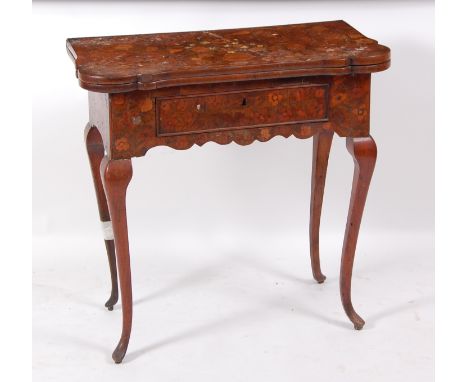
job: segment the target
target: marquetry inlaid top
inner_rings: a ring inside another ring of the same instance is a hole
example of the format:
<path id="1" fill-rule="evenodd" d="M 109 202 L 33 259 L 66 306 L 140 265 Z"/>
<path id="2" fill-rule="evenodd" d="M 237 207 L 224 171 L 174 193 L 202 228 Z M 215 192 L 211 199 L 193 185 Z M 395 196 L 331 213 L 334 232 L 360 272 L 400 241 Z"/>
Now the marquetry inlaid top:
<path id="1" fill-rule="evenodd" d="M 201 83 L 312 75 L 325 75 L 374 72 L 386 69 L 390 61 L 390 49 L 363 35 L 344 21 L 325 22 L 263 27 L 206 31 L 101 37 L 73 38 L 67 40 L 67 50 L 75 63 L 77 76 L 82 87 L 90 90 L 109 93 L 141 89 L 146 90 L 181 84 Z"/>

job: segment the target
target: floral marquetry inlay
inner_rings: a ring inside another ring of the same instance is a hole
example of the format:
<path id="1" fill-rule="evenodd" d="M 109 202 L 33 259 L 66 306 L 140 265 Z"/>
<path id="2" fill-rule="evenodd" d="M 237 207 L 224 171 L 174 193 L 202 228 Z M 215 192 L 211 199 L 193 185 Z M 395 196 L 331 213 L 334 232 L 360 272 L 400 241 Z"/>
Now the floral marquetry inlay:
<path id="1" fill-rule="evenodd" d="M 194 145 L 201 145 L 210 141 L 222 144 L 234 142 L 244 146 L 255 141 L 266 141 L 278 135 L 285 137 L 309 138 L 321 130 L 333 130 L 342 136 L 360 136 L 368 134 L 368 103 L 370 84 L 370 75 L 355 75 L 353 76 L 326 76 L 263 81 L 249 81 L 230 83 L 184 86 L 157 90 L 150 92 L 139 91 L 110 95 L 111 139 L 114 143 L 111 152 L 112 158 L 127 158 L 144 155 L 151 147 L 163 145 L 179 149 L 187 149 Z"/>
<path id="2" fill-rule="evenodd" d="M 127 188 L 132 177 L 132 157 L 143 156 L 152 147 L 165 146 L 180 150 L 207 143 L 248 145 L 256 141 L 265 142 L 277 136 L 303 138 L 314 137 L 312 146 L 312 171 L 309 236 L 312 273 L 317 282 L 322 283 L 325 279 L 320 267 L 319 248 L 320 216 L 330 149 L 334 135 L 346 137 L 346 145 L 355 165 L 352 191 L 342 255 L 340 278 L 340 294 L 344 310 L 356 329 L 362 329 L 364 321 L 355 311 L 351 302 L 351 278 L 357 240 L 364 206 L 378 151 L 369 131 L 370 89 L 371 74 L 388 68 L 390 64 L 390 49 L 363 35 L 343 21 L 226 30 L 68 39 L 67 50 L 75 64 L 80 85 L 89 91 L 90 119 L 85 132 L 86 142 L 101 218 L 107 228 L 112 224 L 112 235 L 106 234 L 105 240 L 111 273 L 112 293 L 105 305 L 111 311 L 121 294 L 122 327 L 121 337 L 112 355 L 116 363 L 122 362 L 127 350 L 132 327 L 133 307 L 126 205 Z M 168 166 L 161 162 L 157 166 Z"/>
<path id="3" fill-rule="evenodd" d="M 203 132 L 242 129 L 273 125 L 279 125 L 323 121 L 327 120 L 328 84 L 312 85 L 270 89 L 243 91 L 186 96 L 157 99 L 158 110 L 157 121 L 157 136 L 164 136 L 199 133 Z"/>
<path id="4" fill-rule="evenodd" d="M 390 60 L 390 49 L 368 38 L 343 21 L 331 21 L 327 22 L 209 31 L 205 31 L 82 38 L 74 38 L 67 40 L 67 49 L 76 66 L 76 72 L 82 87 L 94 91 L 111 93 L 135 90 L 152 90 L 167 86 L 213 82 L 214 76 L 223 76 L 223 81 L 241 79 L 258 79 L 267 74 L 271 78 L 291 77 L 295 75 L 326 75 L 376 72 L 387 68 Z"/>

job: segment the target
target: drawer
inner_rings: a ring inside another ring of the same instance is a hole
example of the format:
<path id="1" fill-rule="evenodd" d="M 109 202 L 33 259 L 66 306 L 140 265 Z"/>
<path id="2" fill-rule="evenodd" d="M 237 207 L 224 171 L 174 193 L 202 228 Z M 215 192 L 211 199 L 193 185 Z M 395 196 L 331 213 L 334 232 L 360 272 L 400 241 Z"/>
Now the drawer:
<path id="1" fill-rule="evenodd" d="M 244 90 L 215 93 L 156 98 L 156 106 L 157 136 L 167 136 L 263 127 L 279 125 L 318 122 L 328 121 L 328 84 L 306 84 L 273 88 Z"/>

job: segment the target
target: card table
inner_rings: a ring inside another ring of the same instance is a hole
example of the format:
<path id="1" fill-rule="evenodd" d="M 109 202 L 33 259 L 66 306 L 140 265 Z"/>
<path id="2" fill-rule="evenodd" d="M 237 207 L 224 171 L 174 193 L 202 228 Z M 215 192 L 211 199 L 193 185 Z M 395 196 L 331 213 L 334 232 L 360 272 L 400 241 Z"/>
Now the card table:
<path id="1" fill-rule="evenodd" d="M 354 310 L 351 300 L 351 277 L 360 224 L 377 154 L 376 145 L 369 132 L 371 74 L 390 68 L 390 49 L 366 37 L 344 21 L 323 22 L 250 28 L 102 37 L 71 38 L 66 41 L 67 51 L 74 63 L 80 86 L 89 92 L 89 121 L 85 129 L 85 140 L 94 183 L 110 269 L 112 285 L 111 295 L 105 306 L 111 311 L 118 300 L 118 283 L 120 287 L 123 318 L 121 337 L 113 354 L 114 362 L 121 363 L 127 350 L 132 326 L 132 294 L 129 245 L 126 211 L 126 191 L 132 177 L 131 158 L 142 156 L 152 147 L 167 146 L 176 149 L 188 149 L 195 144 L 200 146 L 207 142 L 215 142 L 223 145 L 233 142 L 244 146 L 256 141 L 265 142 L 278 135 L 303 139 L 313 137 L 310 215 L 310 255 L 313 278 L 320 284 L 326 279 L 320 268 L 319 249 L 319 232 L 323 195 L 330 148 L 334 134 L 346 138 L 346 146 L 354 161 L 354 175 L 341 259 L 340 286 L 342 305 L 355 329 L 361 329 L 365 322 Z"/>

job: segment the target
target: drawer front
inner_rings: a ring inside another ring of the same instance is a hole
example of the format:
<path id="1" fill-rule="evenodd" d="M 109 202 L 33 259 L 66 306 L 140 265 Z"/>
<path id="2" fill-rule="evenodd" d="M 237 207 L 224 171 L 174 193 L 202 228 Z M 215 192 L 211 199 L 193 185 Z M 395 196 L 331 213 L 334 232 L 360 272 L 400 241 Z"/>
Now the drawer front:
<path id="1" fill-rule="evenodd" d="M 328 121 L 328 84 L 308 84 L 268 89 L 260 89 L 219 93 L 156 98 L 156 106 L 157 136 L 167 136 L 263 127 L 279 125 Z"/>

